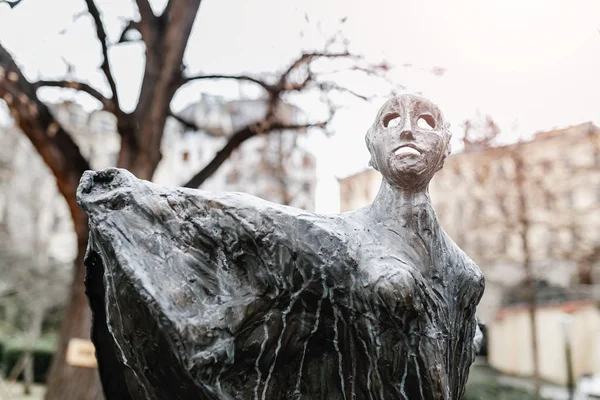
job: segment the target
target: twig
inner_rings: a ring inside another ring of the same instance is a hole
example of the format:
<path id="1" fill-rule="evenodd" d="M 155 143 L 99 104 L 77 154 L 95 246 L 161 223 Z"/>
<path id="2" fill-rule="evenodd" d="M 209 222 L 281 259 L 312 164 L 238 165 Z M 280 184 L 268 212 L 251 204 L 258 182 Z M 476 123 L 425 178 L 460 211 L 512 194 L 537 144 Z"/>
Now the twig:
<path id="1" fill-rule="evenodd" d="M 76 90 L 84 92 L 88 94 L 96 99 L 101 102 L 104 108 L 110 111 L 113 105 L 111 99 L 108 99 L 97 90 L 86 83 L 79 82 L 66 80 L 53 81 L 49 80 L 42 80 L 37 82 L 32 83 L 33 87 L 37 89 L 41 87 L 54 87 L 67 88 Z"/>
<path id="2" fill-rule="evenodd" d="M 153 12 L 148 0 L 136 0 L 136 4 L 141 17 L 142 21 L 143 22 L 149 19 L 155 19 L 156 17 Z"/>
<path id="3" fill-rule="evenodd" d="M 173 118 L 183 125 L 185 127 L 194 131 L 202 131 L 210 135 L 211 136 L 220 136 L 219 134 L 209 129 L 210 128 L 200 126 L 195 123 L 184 118 L 176 114 L 172 111 L 170 111 L 169 116 Z"/>
<path id="4" fill-rule="evenodd" d="M 112 94 L 116 110 L 120 110 L 119 102 L 116 85 L 110 66 L 108 55 L 107 35 L 103 24 L 101 18 L 99 10 L 93 0 L 85 0 L 88 10 L 92 16 L 96 26 L 96 32 L 102 48 L 103 60 L 101 66 L 109 84 Z"/>
<path id="5" fill-rule="evenodd" d="M 12 1 L 4 0 L 0 0 L 0 4 L 4 3 L 8 4 L 11 9 L 14 8 L 22 2 L 24 0 L 16 0 Z"/>
<path id="6" fill-rule="evenodd" d="M 204 168 L 193 176 L 188 182 L 183 185 L 184 187 L 197 188 L 216 171 L 231 154 L 236 149 L 244 142 L 254 136 L 274 131 L 293 130 L 298 130 L 307 129 L 313 127 L 323 128 L 330 122 L 331 115 L 329 119 L 321 122 L 309 124 L 297 124 L 287 125 L 279 123 L 269 124 L 264 121 L 248 126 L 234 133 L 226 144 Z"/>
<path id="7" fill-rule="evenodd" d="M 256 83 L 262 87 L 268 92 L 274 91 L 274 86 L 270 85 L 264 81 L 247 75 L 234 75 L 212 74 L 204 75 L 200 73 L 199 75 L 191 76 L 185 79 L 184 83 L 199 80 L 214 80 L 225 79 L 246 81 Z"/>
<path id="8" fill-rule="evenodd" d="M 139 32 L 140 26 L 140 21 L 129 20 L 128 22 L 123 29 L 119 38 L 117 42 L 118 44 L 128 42 L 132 40 L 127 39 L 126 34 L 130 31 L 134 30 Z"/>

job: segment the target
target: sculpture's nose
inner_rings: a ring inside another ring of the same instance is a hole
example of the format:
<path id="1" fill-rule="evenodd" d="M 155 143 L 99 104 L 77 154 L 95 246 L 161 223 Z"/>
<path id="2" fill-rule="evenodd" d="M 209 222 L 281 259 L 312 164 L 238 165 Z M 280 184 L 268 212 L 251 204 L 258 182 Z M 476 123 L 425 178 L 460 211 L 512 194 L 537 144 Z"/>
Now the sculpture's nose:
<path id="1" fill-rule="evenodd" d="M 114 168 L 111 168 L 100 171 L 87 171 L 82 175 L 77 192 L 77 200 L 80 206 L 87 212 L 93 209 L 99 205 L 103 205 L 109 208 L 114 209 L 122 208 L 125 203 L 124 199 L 126 198 L 132 184 L 132 174 L 125 170 Z"/>
<path id="2" fill-rule="evenodd" d="M 80 180 L 79 188 L 79 192 L 84 193 L 89 193 L 95 190 L 104 190 L 113 188 L 123 180 L 120 175 L 121 174 L 121 170 L 114 168 L 109 168 L 101 171 L 93 171 L 89 170 L 84 172 Z"/>
<path id="3" fill-rule="evenodd" d="M 400 138 L 404 140 L 410 140 L 414 139 L 412 125 L 410 118 L 405 118 L 404 124 L 402 126 L 400 133 Z"/>

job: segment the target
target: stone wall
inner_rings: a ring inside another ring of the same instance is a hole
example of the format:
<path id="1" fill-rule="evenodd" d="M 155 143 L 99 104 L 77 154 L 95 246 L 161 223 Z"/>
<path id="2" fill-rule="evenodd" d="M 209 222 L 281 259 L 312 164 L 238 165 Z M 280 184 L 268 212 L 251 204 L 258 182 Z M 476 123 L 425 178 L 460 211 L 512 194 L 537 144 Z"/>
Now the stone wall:
<path id="1" fill-rule="evenodd" d="M 581 301 L 538 307 L 536 323 L 539 354 L 538 359 L 541 379 L 566 386 L 568 381 L 566 353 L 567 339 L 571 346 L 571 360 L 573 371 L 573 377 L 575 381 L 584 374 L 600 374 L 600 309 L 591 301 Z M 531 346 L 531 323 L 528 309 L 524 307 L 505 308 L 488 328 L 489 337 L 488 346 L 490 364 L 502 372 L 513 375 L 533 376 L 533 362 Z"/>

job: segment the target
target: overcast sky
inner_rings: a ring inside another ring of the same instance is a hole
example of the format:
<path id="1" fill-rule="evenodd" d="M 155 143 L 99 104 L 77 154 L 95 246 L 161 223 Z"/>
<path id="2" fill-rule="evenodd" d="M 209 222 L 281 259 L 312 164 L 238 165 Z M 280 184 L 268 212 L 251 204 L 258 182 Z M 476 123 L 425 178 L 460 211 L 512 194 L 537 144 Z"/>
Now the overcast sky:
<path id="1" fill-rule="evenodd" d="M 508 140 L 535 132 L 589 121 L 600 122 L 600 91 L 598 75 L 600 71 L 600 1 L 551 0 L 455 1 L 345 0 L 204 0 L 201 6 L 185 58 L 189 71 L 232 73 L 272 70 L 288 63 L 301 49 L 318 45 L 322 37 L 315 27 L 318 22 L 324 35 L 338 29 L 341 17 L 348 17 L 342 26 L 354 52 L 361 53 L 374 62 L 383 60 L 398 66 L 391 77 L 412 92 L 420 92 L 440 105 L 458 137 L 462 120 L 475 117 L 477 111 L 491 115 L 502 127 Z M 5 5 L 0 6 L 0 42 L 9 49 L 31 79 L 65 77 L 63 57 L 75 66 L 74 76 L 106 89 L 103 77 L 98 70 L 100 51 L 89 15 L 72 22 L 73 15 L 85 9 L 84 0 L 25 0 L 12 11 Z M 364 145 L 363 136 L 380 104 L 353 102 L 351 108 L 340 114 L 334 126 L 337 135 L 329 141 L 316 137 L 312 141 L 319 163 L 319 209 L 324 212 L 335 211 L 337 204 L 334 176 L 343 176 L 365 168 L 368 158 Z M 113 46 L 110 53 L 122 101 L 131 110 L 136 102 L 141 78 L 143 49 L 136 44 Z M 122 19 L 135 15 L 134 1 L 97 1 L 103 13 L 110 39 L 116 40 L 124 23 Z M 221 83 L 192 85 L 177 96 L 174 105 L 176 109 L 198 99 L 199 91 L 205 90 L 233 97 L 239 94 L 238 85 Z M 438 65 L 447 71 L 440 77 L 429 72 Z M 158 11 L 164 7 L 165 1 L 155 1 L 151 4 Z M 80 95 L 86 107 L 94 107 L 94 102 Z M 326 143 L 335 147 L 337 151 L 322 151 Z"/>

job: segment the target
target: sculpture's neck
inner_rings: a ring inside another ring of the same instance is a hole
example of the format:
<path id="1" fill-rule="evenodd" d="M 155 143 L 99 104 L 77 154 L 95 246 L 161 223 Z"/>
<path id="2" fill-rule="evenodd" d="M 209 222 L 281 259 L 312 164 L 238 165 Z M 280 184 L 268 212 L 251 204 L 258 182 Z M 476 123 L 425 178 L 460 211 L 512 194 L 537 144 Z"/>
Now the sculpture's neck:
<path id="1" fill-rule="evenodd" d="M 399 223 L 403 226 L 412 227 L 418 227 L 418 222 L 417 217 L 425 213 L 434 220 L 436 220 L 429 193 L 427 186 L 417 190 L 410 190 L 393 187 L 384 179 L 378 193 L 371 206 L 372 218 L 379 222 L 383 222 L 387 224 L 395 222 Z"/>

